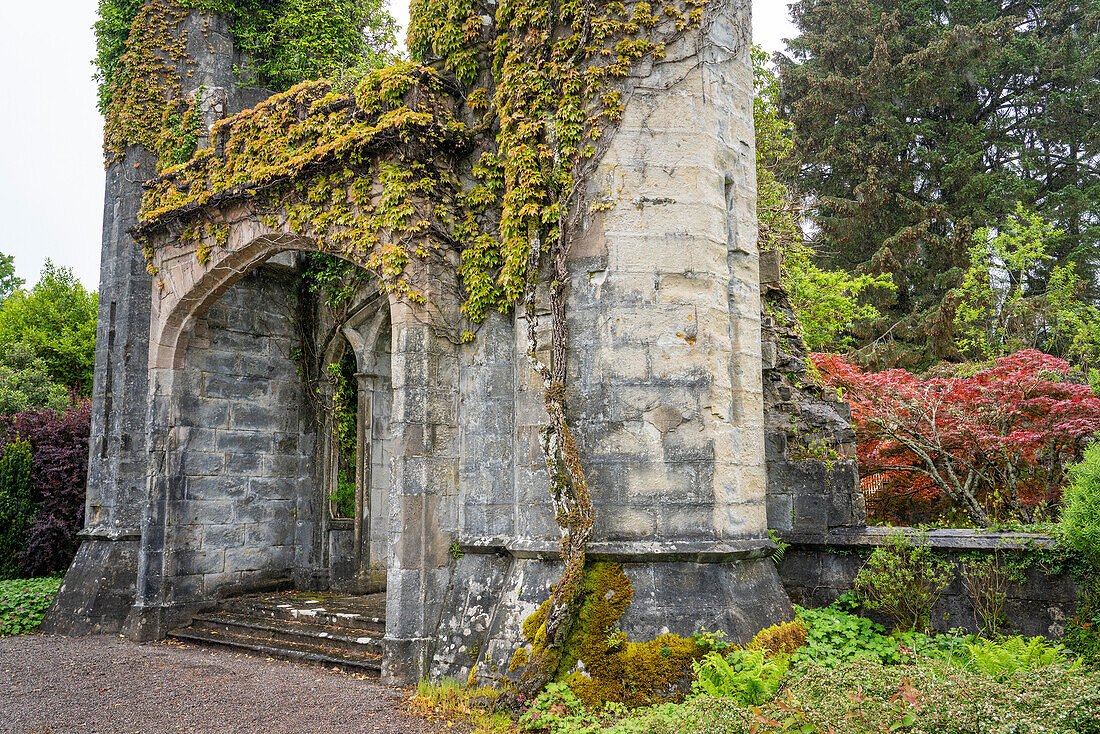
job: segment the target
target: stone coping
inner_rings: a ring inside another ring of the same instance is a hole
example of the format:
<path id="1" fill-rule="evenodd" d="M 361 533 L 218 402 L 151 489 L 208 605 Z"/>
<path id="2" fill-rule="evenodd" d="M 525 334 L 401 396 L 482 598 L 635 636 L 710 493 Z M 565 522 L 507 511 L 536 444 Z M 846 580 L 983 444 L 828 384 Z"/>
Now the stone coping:
<path id="1" fill-rule="evenodd" d="M 77 536 L 83 540 L 129 541 L 132 540 L 138 540 L 142 537 L 141 528 L 111 527 L 93 527 L 85 528 L 78 532 Z"/>
<path id="2" fill-rule="evenodd" d="M 701 541 L 697 540 L 679 541 L 611 541 L 589 542 L 586 555 L 592 560 L 628 563 L 668 562 L 721 563 L 769 556 L 778 548 L 769 538 L 748 538 L 719 541 Z M 458 547 L 463 553 L 480 554 L 506 554 L 516 558 L 551 560 L 558 560 L 560 556 L 559 543 L 555 541 L 498 537 L 475 537 L 458 540 Z"/>
<path id="3" fill-rule="evenodd" d="M 964 550 L 1028 550 L 1047 549 L 1055 547 L 1057 541 L 1052 537 L 1041 533 L 1003 532 L 972 529 L 939 529 L 924 531 L 915 528 L 875 526 L 871 527 L 836 530 L 826 533 L 779 532 L 779 536 L 785 543 L 803 546 L 856 547 L 871 548 L 887 544 L 890 538 L 899 532 L 906 534 L 912 541 L 925 536 L 930 546 L 940 549 Z"/>

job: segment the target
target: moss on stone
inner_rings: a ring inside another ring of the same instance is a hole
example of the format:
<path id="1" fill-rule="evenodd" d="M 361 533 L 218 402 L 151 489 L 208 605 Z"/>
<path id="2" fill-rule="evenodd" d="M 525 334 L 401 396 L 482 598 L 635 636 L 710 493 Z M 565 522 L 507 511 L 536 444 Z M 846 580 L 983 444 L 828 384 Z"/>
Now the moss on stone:
<path id="1" fill-rule="evenodd" d="M 578 613 L 559 654 L 547 656 L 543 629 L 549 602 L 545 603 L 524 622 L 523 632 L 531 648 L 531 659 L 543 656 L 558 658 L 554 679 L 565 681 L 577 697 L 587 705 L 597 707 L 611 701 L 634 707 L 683 698 L 682 684 L 692 662 L 705 652 L 693 639 L 666 634 L 647 642 L 630 642 L 617 626 L 633 598 L 633 586 L 620 564 L 594 563 L 586 567 L 584 590 Z M 513 669 L 525 664 L 528 658 L 526 647 L 513 656 Z"/>

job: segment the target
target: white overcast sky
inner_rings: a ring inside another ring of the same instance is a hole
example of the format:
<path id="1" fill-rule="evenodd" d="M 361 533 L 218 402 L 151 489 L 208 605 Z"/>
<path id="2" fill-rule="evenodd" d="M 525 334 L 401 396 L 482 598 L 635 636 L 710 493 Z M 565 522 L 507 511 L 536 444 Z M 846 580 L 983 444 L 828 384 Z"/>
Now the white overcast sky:
<path id="1" fill-rule="evenodd" d="M 98 289 L 103 187 L 101 148 L 102 119 L 96 110 L 96 87 L 91 78 L 95 39 L 90 28 L 96 19 L 97 0 L 51 0 L 44 2 L 0 1 L 0 100 L 0 252 L 14 255 L 17 273 L 33 285 L 47 257 L 57 265 L 70 266 L 89 289 Z M 756 0 L 754 11 L 755 40 L 771 52 L 782 48 L 782 39 L 795 35 L 784 0 Z M 403 26 L 407 23 L 407 0 L 391 0 L 393 12 Z"/>

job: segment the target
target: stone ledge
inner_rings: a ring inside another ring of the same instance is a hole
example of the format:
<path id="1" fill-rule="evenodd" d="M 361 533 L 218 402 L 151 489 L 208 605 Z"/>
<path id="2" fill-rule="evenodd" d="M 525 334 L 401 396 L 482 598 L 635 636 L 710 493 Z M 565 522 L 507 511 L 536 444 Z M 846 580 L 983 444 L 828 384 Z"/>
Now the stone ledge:
<path id="1" fill-rule="evenodd" d="M 630 563 L 645 562 L 672 562 L 723 563 L 769 556 L 778 548 L 768 537 L 719 541 L 617 541 L 589 542 L 586 555 L 593 560 Z M 482 537 L 459 540 L 458 547 L 464 553 L 509 555 L 515 558 L 550 560 L 557 560 L 561 557 L 558 542 L 498 537 Z"/>
<path id="2" fill-rule="evenodd" d="M 139 540 L 142 536 L 140 528 L 128 528 L 91 527 L 85 528 L 78 532 L 77 536 L 83 540 L 127 541 L 135 540 Z"/>
<path id="3" fill-rule="evenodd" d="M 966 529 L 946 529 L 923 531 L 913 528 L 891 527 L 869 527 L 860 529 L 838 530 L 822 534 L 812 533 L 779 532 L 781 541 L 799 546 L 858 547 L 871 548 L 886 545 L 891 537 L 900 531 L 913 540 L 926 536 L 929 545 L 938 549 L 963 550 L 1033 550 L 1054 548 L 1056 541 L 1051 536 L 1035 533 L 1011 532 L 996 532 Z"/>

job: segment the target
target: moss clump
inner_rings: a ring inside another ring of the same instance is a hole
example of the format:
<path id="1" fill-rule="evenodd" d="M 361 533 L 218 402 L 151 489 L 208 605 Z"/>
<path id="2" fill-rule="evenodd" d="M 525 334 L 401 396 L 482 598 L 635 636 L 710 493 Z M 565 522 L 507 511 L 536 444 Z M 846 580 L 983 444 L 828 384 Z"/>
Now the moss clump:
<path id="1" fill-rule="evenodd" d="M 594 563 L 586 567 L 584 590 L 576 619 L 558 655 L 545 655 L 544 623 L 549 603 L 545 603 L 523 623 L 523 632 L 533 651 L 532 658 L 555 659 L 557 665 L 554 679 L 566 682 L 577 697 L 587 705 L 599 707 L 610 701 L 636 707 L 682 698 L 683 692 L 680 685 L 692 662 L 706 652 L 692 639 L 666 634 L 647 642 L 630 642 L 618 628 L 618 623 L 633 598 L 633 587 L 620 564 Z M 527 649 L 522 648 L 513 659 L 513 668 L 521 667 L 516 662 L 528 660 Z"/>
<path id="2" fill-rule="evenodd" d="M 747 648 L 752 651 L 762 650 L 767 652 L 769 657 L 776 654 L 791 655 L 806 644 L 808 630 L 802 622 L 797 620 L 792 622 L 777 624 L 763 630 L 755 636 Z"/>

